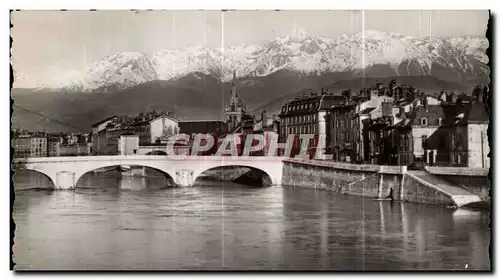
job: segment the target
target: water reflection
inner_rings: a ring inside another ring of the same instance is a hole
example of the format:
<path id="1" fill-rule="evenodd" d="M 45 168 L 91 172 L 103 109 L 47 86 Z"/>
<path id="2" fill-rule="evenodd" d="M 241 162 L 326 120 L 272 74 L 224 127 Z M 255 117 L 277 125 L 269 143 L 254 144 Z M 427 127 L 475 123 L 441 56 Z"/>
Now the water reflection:
<path id="1" fill-rule="evenodd" d="M 290 188 L 254 188 L 228 183 L 205 183 L 193 188 L 167 188 L 163 178 L 143 178 L 133 177 L 118 179 L 92 176 L 83 180 L 75 191 L 61 192 L 17 191 L 13 214 L 17 227 L 15 234 L 14 259 L 17 269 L 280 269 L 357 270 L 397 270 L 430 269 L 434 270 L 489 269 L 488 249 L 490 238 L 488 213 L 449 209 L 437 206 L 372 200 L 310 189 Z"/>

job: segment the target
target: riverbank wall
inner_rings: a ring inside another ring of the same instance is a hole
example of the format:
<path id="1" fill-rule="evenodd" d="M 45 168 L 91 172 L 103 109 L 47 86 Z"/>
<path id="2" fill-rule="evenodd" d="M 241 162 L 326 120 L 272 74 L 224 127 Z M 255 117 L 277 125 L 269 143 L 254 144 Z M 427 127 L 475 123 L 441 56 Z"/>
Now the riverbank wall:
<path id="1" fill-rule="evenodd" d="M 471 202 L 488 201 L 486 193 L 489 186 L 486 176 L 478 176 L 474 179 L 468 179 L 471 183 L 470 188 L 475 188 L 474 193 L 452 182 L 460 180 L 459 176 L 442 171 L 438 174 L 434 169 L 435 175 L 428 171 L 421 173 L 406 170 L 406 166 L 395 166 L 363 165 L 315 160 L 289 159 L 284 161 L 282 185 L 287 186 L 304 187 L 327 190 L 349 195 L 354 195 L 379 199 L 390 199 L 401 201 L 436 204 L 451 206 L 462 206 Z M 446 181 L 440 176 L 448 176 Z"/>
<path id="2" fill-rule="evenodd" d="M 489 179 L 489 169 L 485 168 L 475 168 L 453 167 L 426 167 L 426 171 L 433 175 L 450 183 L 460 187 L 472 193 L 477 195 L 484 201 L 490 202 L 491 200 L 490 187 L 491 183 Z"/>

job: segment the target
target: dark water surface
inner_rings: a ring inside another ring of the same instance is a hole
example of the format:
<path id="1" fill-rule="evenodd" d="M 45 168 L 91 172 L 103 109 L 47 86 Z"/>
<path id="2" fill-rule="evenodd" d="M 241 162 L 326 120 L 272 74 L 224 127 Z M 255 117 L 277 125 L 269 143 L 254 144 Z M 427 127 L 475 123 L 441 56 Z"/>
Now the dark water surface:
<path id="1" fill-rule="evenodd" d="M 227 269 L 232 270 L 448 270 L 490 270 L 489 247 L 490 240 L 489 213 L 450 209 L 431 205 L 378 201 L 317 190 L 294 188 L 255 188 L 233 184 L 215 184 L 203 183 L 191 188 L 165 188 L 164 178 L 128 178 L 122 179 L 101 175 L 91 175 L 82 179 L 74 191 L 18 190 L 51 183 L 31 180 L 18 176 L 13 216 L 16 223 L 14 253 L 15 269 L 98 270 L 108 269 L 211 270 Z"/>

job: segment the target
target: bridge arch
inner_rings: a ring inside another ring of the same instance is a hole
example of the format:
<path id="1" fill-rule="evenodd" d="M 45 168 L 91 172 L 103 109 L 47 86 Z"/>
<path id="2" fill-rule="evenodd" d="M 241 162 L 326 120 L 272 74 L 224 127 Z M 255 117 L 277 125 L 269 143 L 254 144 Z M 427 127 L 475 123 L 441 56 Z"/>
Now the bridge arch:
<path id="1" fill-rule="evenodd" d="M 207 169 L 198 171 L 194 176 L 193 181 L 195 184 L 198 183 L 204 179 L 207 179 L 217 181 L 233 182 L 242 184 L 247 185 L 267 187 L 273 185 L 272 177 L 269 173 L 262 169 L 257 167 L 248 165 L 231 164 L 229 165 L 223 165 L 211 167 Z"/>
<path id="2" fill-rule="evenodd" d="M 141 163 L 126 165 L 126 166 L 131 168 L 127 170 L 119 168 L 125 165 L 123 165 L 114 163 L 110 163 L 103 166 L 95 167 L 89 170 L 89 169 L 79 172 L 77 176 L 76 174 L 74 179 L 75 181 L 74 185 L 77 186 L 84 176 L 90 174 L 94 172 L 99 172 L 99 168 L 100 169 L 116 168 L 116 172 L 130 172 L 130 175 L 142 177 L 146 176 L 144 168 L 149 168 L 163 174 L 168 181 L 172 184 L 174 183 L 174 178 L 172 173 L 158 166 Z"/>
<path id="3" fill-rule="evenodd" d="M 14 190 L 21 189 L 56 189 L 56 184 L 55 179 L 50 175 L 52 174 L 40 170 L 29 168 L 24 168 L 20 169 L 16 169 L 12 177 L 12 181 L 14 185 Z M 29 182 L 25 182 L 30 185 L 28 188 L 20 187 L 25 184 L 24 179 L 21 179 L 24 174 L 24 178 L 29 177 Z M 40 181 L 39 183 L 40 178 L 45 178 L 49 185 L 44 186 L 40 186 Z M 32 182 L 33 175 L 37 176 L 36 177 L 36 182 Z M 21 185 L 19 188 L 15 186 Z M 32 187 L 31 184 L 36 184 Z"/>

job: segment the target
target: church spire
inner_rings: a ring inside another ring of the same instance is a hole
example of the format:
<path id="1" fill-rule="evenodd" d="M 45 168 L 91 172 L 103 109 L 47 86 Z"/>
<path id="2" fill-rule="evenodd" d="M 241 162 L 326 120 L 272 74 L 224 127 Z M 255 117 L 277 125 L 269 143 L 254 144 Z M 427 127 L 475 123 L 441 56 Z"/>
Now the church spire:
<path id="1" fill-rule="evenodd" d="M 237 70 L 234 70 L 233 75 L 232 86 L 231 93 L 231 97 L 233 101 L 237 99 L 238 97 L 237 88 L 236 71 Z"/>

